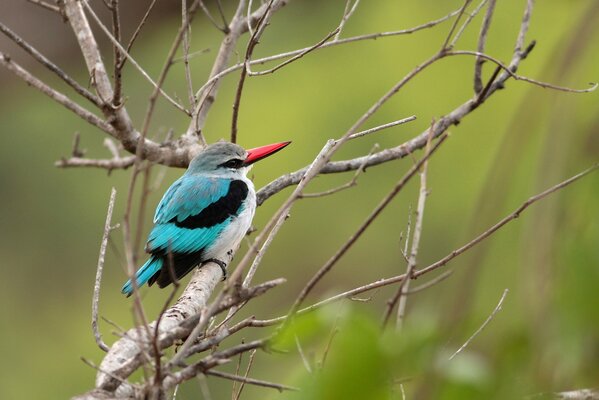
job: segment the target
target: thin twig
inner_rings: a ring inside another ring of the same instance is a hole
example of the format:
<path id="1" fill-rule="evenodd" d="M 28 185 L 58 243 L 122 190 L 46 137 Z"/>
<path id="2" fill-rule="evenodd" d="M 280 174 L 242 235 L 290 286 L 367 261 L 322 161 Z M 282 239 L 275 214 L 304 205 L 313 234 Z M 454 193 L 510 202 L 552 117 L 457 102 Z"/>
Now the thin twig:
<path id="1" fill-rule="evenodd" d="M 355 0 L 353 4 L 350 9 L 350 5 L 352 0 L 347 0 L 343 16 L 338 28 L 338 31 L 335 36 L 334 40 L 339 40 L 340 36 L 345 25 L 349 18 L 352 16 L 356 9 L 358 5 L 360 0 Z"/>
<path id="2" fill-rule="evenodd" d="M 37 61 L 43 65 L 75 90 L 76 92 L 84 97 L 98 107 L 102 107 L 103 103 L 97 96 L 83 87 L 47 58 L 23 39 L 1 22 L 0 23 L 0 31 L 2 32 L 29 54 Z"/>
<path id="3" fill-rule="evenodd" d="M 248 384 L 276 389 L 280 392 L 284 390 L 297 391 L 300 389 L 295 387 L 294 387 L 251 378 L 245 377 L 224 372 L 216 370 L 209 370 L 203 373 L 206 375 L 209 375 L 240 382 L 244 382 Z"/>
<path id="4" fill-rule="evenodd" d="M 503 302 L 509 290 L 506 288 L 503 293 L 497 305 L 490 315 L 487 318 L 481 326 L 468 338 L 464 344 L 449 357 L 449 360 L 451 360 L 467 347 L 472 341 L 489 323 L 502 308 Z"/>
<path id="5" fill-rule="evenodd" d="M 364 136 L 373 133 L 377 132 L 384 129 L 403 124 L 410 122 L 416 119 L 416 115 L 411 115 L 413 116 L 408 117 L 375 127 L 353 134 L 348 137 L 349 140 Z"/>
<path id="6" fill-rule="evenodd" d="M 396 330 L 400 331 L 404 319 L 407 302 L 407 297 L 405 294 L 409 289 L 409 284 L 413 272 L 417 264 L 417 259 L 422 231 L 424 214 L 427 195 L 428 197 L 427 182 L 428 161 L 425 161 L 420 172 L 420 186 L 419 195 L 417 203 L 415 223 L 411 241 L 411 249 L 406 270 L 407 279 L 402 280 L 398 286 L 395 296 L 388 302 L 388 306 L 383 321 L 383 327 L 385 327 L 397 302 L 399 301 L 397 313 L 396 326 Z M 435 124 L 434 120 L 429 130 L 429 141 L 427 145 L 427 152 L 429 152 L 432 138 L 432 134 Z M 408 242 L 406 238 L 406 246 Z"/>
<path id="7" fill-rule="evenodd" d="M 479 12 L 488 0 L 482 0 L 476 8 L 470 13 L 469 12 L 466 19 L 446 49 L 452 49 L 463 34 L 470 23 Z"/>
<path id="8" fill-rule="evenodd" d="M 358 168 L 350 181 L 342 185 L 330 189 L 325 191 L 314 193 L 304 193 L 300 195 L 300 198 L 314 198 L 327 196 L 341 191 L 357 185 L 357 180 L 361 173 L 364 172 L 366 163 L 369 158 L 365 158 L 363 164 Z M 375 144 L 372 148 L 369 154 L 372 154 L 378 149 L 379 145 Z"/>
<path id="9" fill-rule="evenodd" d="M 209 10 L 203 2 L 204 1 L 200 0 L 199 3 L 200 7 L 208 19 L 214 26 L 216 28 L 224 33 L 227 33 L 227 28 L 226 21 L 223 20 L 224 25 L 222 26 L 219 25 L 211 14 Z M 219 6 L 219 10 L 221 11 L 221 17 L 222 15 L 222 11 Z"/>
<path id="10" fill-rule="evenodd" d="M 200 88 L 196 94 L 196 98 L 202 99 L 196 106 L 192 113 L 191 121 L 185 135 L 187 137 L 192 137 L 198 135 L 202 130 L 209 110 L 214 102 L 220 83 L 220 74 L 226 67 L 231 55 L 235 49 L 237 42 L 243 31 L 244 27 L 240 25 L 245 24 L 243 13 L 245 10 L 245 0 L 240 0 L 235 13 L 228 27 L 227 28 L 228 32 L 222 41 L 211 70 L 210 75 L 210 79 Z"/>
<path id="11" fill-rule="evenodd" d="M 178 109 L 188 115 L 190 115 L 190 112 L 172 98 L 165 92 L 160 87 L 137 62 L 116 39 L 93 10 L 86 0 L 81 2 L 100 28 L 108 38 L 130 62 L 153 87 L 170 103 Z"/>
<path id="12" fill-rule="evenodd" d="M 0 52 L 0 64 L 6 68 L 31 86 L 45 94 L 77 115 L 92 125 L 113 136 L 117 136 L 115 129 L 105 121 L 81 106 L 66 96 L 43 82 L 34 76 L 15 62 L 6 54 Z"/>
<path id="13" fill-rule="evenodd" d="M 490 0 L 481 26 L 481 30 L 479 35 L 477 47 L 477 51 L 480 53 L 484 53 L 485 47 L 487 40 L 488 33 L 496 4 L 496 0 Z M 475 94 L 479 94 L 483 90 L 482 79 L 482 71 L 483 59 L 477 58 L 475 62 L 474 75 L 474 90 Z"/>
<path id="14" fill-rule="evenodd" d="M 251 36 L 246 49 L 245 56 L 245 68 L 242 69 L 239 80 L 233 105 L 231 132 L 231 137 L 230 141 L 233 143 L 237 143 L 238 120 L 240 104 L 245 81 L 249 68 L 249 61 L 251 58 L 254 48 L 259 42 L 261 36 L 268 23 L 270 16 L 270 11 L 273 4 L 274 0 L 270 0 L 264 12 L 259 19 L 255 30 Z"/>
<path id="15" fill-rule="evenodd" d="M 399 180 L 389 194 L 387 194 L 375 208 L 361 225 L 341 247 L 317 272 L 309 281 L 300 292 L 289 311 L 282 330 L 289 324 L 293 316 L 307 296 L 316 285 L 331 269 L 337 262 L 361 236 L 372 223 L 418 171 L 423 164 L 431 156 L 432 156 L 439 147 L 446 139 L 448 135 L 442 135 L 432 148 Z"/>
<path id="16" fill-rule="evenodd" d="M 391 37 L 410 34 L 433 27 L 449 19 L 458 14 L 460 10 L 456 10 L 438 19 L 410 28 L 396 31 L 380 32 L 355 36 L 353 37 L 331 41 L 324 43 L 320 46 L 315 48 L 314 50 L 327 48 L 333 46 L 341 45 L 354 42 L 366 40 L 375 40 L 381 38 Z M 230 67 L 221 69 L 218 73 L 211 75 L 210 79 L 196 92 L 196 97 L 202 93 L 207 92 L 211 92 L 210 85 L 227 75 L 245 67 L 245 63 L 238 63 Z M 299 49 L 262 58 L 250 61 L 250 66 L 264 64 L 268 62 L 290 57 L 296 56 L 307 51 L 314 46 Z"/>
<path id="17" fill-rule="evenodd" d="M 307 54 L 317 49 L 322 46 L 332 37 L 339 32 L 339 28 L 337 28 L 328 34 L 321 40 L 314 45 L 305 49 L 305 50 L 281 63 L 274 67 L 263 71 L 251 71 L 250 67 L 252 61 L 248 60 L 246 69 L 249 76 L 260 76 L 273 73 L 284 67 L 289 64 L 301 58 Z"/>
<path id="18" fill-rule="evenodd" d="M 132 48 L 132 47 L 146 22 L 157 1 L 158 0 L 152 0 L 140 22 L 133 33 L 127 45 L 126 49 L 126 53 L 130 53 Z M 118 68 L 122 69 L 127 60 L 126 56 L 121 61 Z"/>
<path id="19" fill-rule="evenodd" d="M 553 186 L 546 190 L 536 195 L 531 197 L 527 200 L 513 212 L 505 217 L 494 225 L 466 244 L 452 252 L 440 260 L 422 269 L 415 271 L 414 278 L 418 277 L 445 265 L 453 259 L 471 248 L 493 234 L 509 222 L 519 217 L 521 213 L 527 209 L 531 205 L 551 194 L 567 186 L 599 168 L 599 162 L 585 170 L 558 184 Z"/>
<path id="20" fill-rule="evenodd" d="M 116 196 L 116 189 L 112 187 L 108 207 L 107 214 L 102 238 L 100 247 L 100 251 L 98 259 L 96 275 L 92 303 L 92 328 L 97 345 L 104 351 L 109 351 L 109 347 L 103 341 L 98 328 L 98 314 L 100 289 L 103 270 L 105 259 L 106 249 L 109 235 L 112 229 L 111 222 Z"/>
<path id="21" fill-rule="evenodd" d="M 122 58 L 123 58 L 121 53 L 117 46 L 113 44 L 114 63 L 114 92 L 112 102 L 113 107 L 119 107 L 122 103 L 122 68 L 120 67 Z M 111 0 L 110 7 L 112 18 L 113 37 L 117 43 L 121 43 L 121 28 L 120 23 L 119 0 Z"/>
<path id="22" fill-rule="evenodd" d="M 250 353 L 247 367 L 244 376 L 244 378 L 241 382 L 240 386 L 233 400 L 239 400 L 240 397 L 247 380 L 250 370 L 253 364 L 254 358 L 257 351 L 255 348 L 254 350 L 250 351 Z"/>
<path id="23" fill-rule="evenodd" d="M 407 291 L 404 291 L 404 294 L 409 295 L 417 293 L 425 290 L 443 281 L 452 275 L 453 271 L 454 270 L 448 270 L 438 275 L 438 276 L 423 284 L 415 287 Z"/>
<path id="24" fill-rule="evenodd" d="M 187 83 L 188 95 L 189 99 L 190 109 L 195 109 L 196 103 L 193 87 L 190 65 L 189 66 L 190 35 L 191 27 L 188 23 L 187 8 L 187 0 L 182 0 L 182 26 L 187 26 L 184 32 L 183 37 L 183 59 L 185 71 L 185 75 Z M 200 6 L 203 7 L 203 2 L 200 0 Z M 173 59 L 170 63 L 174 63 Z"/>
<path id="25" fill-rule="evenodd" d="M 515 219 L 532 204 L 580 179 L 599 168 L 599 162 L 576 175 L 552 187 L 537 195 L 530 198 L 512 213 L 503 219 L 486 231 L 463 246 L 453 251 L 440 260 L 424 268 L 414 271 L 412 278 L 418 278 L 449 263 L 452 259 L 460 255 L 490 236 L 503 226 Z M 378 280 L 344 292 L 320 301 L 297 311 L 297 315 L 302 315 L 343 299 L 350 298 L 356 295 L 396 283 L 401 281 L 407 277 L 404 273 L 393 277 Z M 287 315 L 267 320 L 255 320 L 251 321 L 250 326 L 261 327 L 275 325 L 283 322 L 287 319 Z"/>
<path id="26" fill-rule="evenodd" d="M 50 11 L 55 12 L 60 14 L 61 12 L 60 8 L 59 7 L 40 0 L 26 0 L 29 2 L 33 4 L 37 5 Z"/>
<path id="27" fill-rule="evenodd" d="M 445 40 L 441 48 L 442 51 L 446 49 L 448 49 L 448 45 L 458 24 L 466 9 L 472 0 L 465 0 L 464 4 L 462 6 L 459 10 L 457 17 L 452 25 L 451 29 L 447 35 Z"/>
<path id="28" fill-rule="evenodd" d="M 574 89 L 560 86 L 544 82 L 534 79 L 519 75 L 512 71 L 512 69 L 497 59 L 484 53 L 481 53 L 476 51 L 460 50 L 446 52 L 446 56 L 453 56 L 466 55 L 473 56 L 491 61 L 500 67 L 514 79 L 524 81 L 545 88 L 553 89 L 555 90 L 573 93 L 587 93 L 596 90 L 599 84 L 595 83 L 589 83 L 590 87 L 586 89 Z"/>
<path id="29" fill-rule="evenodd" d="M 295 344 L 303 364 L 308 373 L 312 373 L 312 368 L 309 361 L 306 356 L 302 348 L 301 344 L 297 335 L 294 335 Z"/>

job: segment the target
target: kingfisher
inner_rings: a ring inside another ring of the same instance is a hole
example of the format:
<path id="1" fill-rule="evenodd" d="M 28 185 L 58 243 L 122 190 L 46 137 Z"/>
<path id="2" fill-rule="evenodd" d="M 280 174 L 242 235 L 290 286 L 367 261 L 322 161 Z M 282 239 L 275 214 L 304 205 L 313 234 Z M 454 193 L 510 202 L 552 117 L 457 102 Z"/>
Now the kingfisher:
<path id="1" fill-rule="evenodd" d="M 246 176 L 252 164 L 271 155 L 287 146 L 290 142 L 276 143 L 248 150 L 230 142 L 218 142 L 207 146 L 193 159 L 185 173 L 168 188 L 158 205 L 153 219 L 154 225 L 149 235 L 145 248 L 146 252 L 150 254 L 149 258 L 136 272 L 135 277 L 137 288 L 146 283 L 151 287 L 155 282 L 161 289 L 172 283 L 174 278 L 181 279 L 196 267 L 208 262 L 214 262 L 221 267 L 224 280 L 226 276 L 226 263 L 217 257 L 230 249 L 236 249 L 249 229 L 255 212 L 256 204 L 256 196 L 253 182 Z M 129 279 L 122 288 L 122 293 L 129 297 L 133 291 L 133 283 Z"/>

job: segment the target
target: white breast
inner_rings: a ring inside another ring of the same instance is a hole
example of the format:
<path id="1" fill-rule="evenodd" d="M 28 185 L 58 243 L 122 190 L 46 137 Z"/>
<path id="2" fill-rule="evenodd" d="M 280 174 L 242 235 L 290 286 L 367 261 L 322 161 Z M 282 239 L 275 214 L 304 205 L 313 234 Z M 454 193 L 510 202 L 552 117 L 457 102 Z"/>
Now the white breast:
<path id="1" fill-rule="evenodd" d="M 248 192 L 247 197 L 244 203 L 245 207 L 239 215 L 233 218 L 231 222 L 223 231 L 210 247 L 206 248 L 204 255 L 205 259 L 215 258 L 218 259 L 224 259 L 227 253 L 236 251 L 251 225 L 256 207 L 256 196 L 254 186 L 249 179 L 245 178 L 244 181 L 248 187 Z"/>

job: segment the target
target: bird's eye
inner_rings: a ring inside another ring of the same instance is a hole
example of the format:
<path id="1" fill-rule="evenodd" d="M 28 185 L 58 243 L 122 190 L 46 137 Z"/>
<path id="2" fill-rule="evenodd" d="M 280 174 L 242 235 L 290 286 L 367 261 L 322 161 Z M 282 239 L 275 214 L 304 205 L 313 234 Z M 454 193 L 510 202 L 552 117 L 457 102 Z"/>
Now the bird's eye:
<path id="1" fill-rule="evenodd" d="M 220 165 L 225 168 L 231 168 L 236 169 L 241 168 L 243 164 L 243 160 L 237 159 L 231 159 Z"/>

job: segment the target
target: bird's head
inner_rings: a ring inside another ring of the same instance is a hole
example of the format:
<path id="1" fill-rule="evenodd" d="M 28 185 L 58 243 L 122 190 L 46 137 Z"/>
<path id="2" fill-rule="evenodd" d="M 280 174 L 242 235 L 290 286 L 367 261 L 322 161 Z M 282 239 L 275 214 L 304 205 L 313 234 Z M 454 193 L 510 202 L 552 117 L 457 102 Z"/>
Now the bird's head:
<path id="1" fill-rule="evenodd" d="M 221 175 L 224 177 L 232 177 L 245 176 L 252 164 L 275 153 L 292 142 L 284 142 L 272 144 L 248 150 L 247 151 L 240 146 L 229 142 L 218 142 L 207 146 L 191 161 L 188 170 L 189 173 L 205 173 L 217 175 Z"/>

